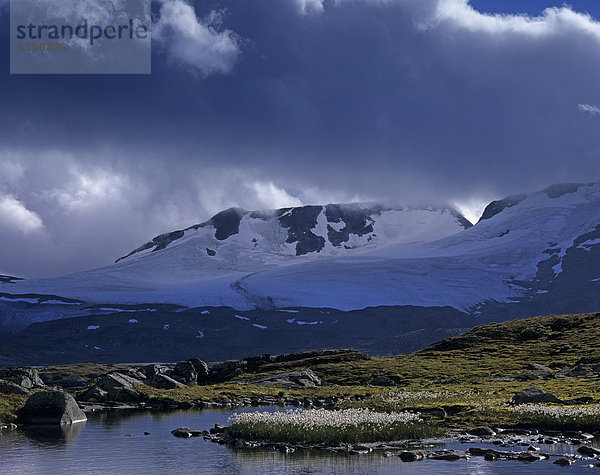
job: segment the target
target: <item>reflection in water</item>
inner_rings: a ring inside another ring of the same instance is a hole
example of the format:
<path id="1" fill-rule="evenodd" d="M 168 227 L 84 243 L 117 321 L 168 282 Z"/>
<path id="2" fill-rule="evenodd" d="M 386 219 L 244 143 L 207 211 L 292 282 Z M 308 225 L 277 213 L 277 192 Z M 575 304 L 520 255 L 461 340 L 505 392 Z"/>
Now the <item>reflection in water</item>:
<path id="1" fill-rule="evenodd" d="M 583 469 L 589 462 L 581 461 L 569 469 L 553 465 L 551 461 L 536 462 L 528 465 L 513 461 L 486 462 L 480 457 L 452 462 L 426 460 L 421 462 L 404 463 L 397 457 L 384 458 L 378 451 L 365 455 L 351 455 L 299 450 L 289 454 L 266 450 L 234 449 L 205 441 L 201 438 L 177 439 L 169 432 L 176 427 L 186 426 L 198 429 L 208 429 L 216 423 L 225 423 L 231 414 L 240 411 L 211 409 L 199 411 L 178 411 L 157 413 L 134 411 L 111 411 L 88 414 L 88 422 L 65 427 L 22 428 L 4 433 L 0 438 L 0 472 L 10 474 L 45 474 L 49 473 L 74 474 L 138 473 L 185 474 L 240 474 L 257 475 L 267 473 L 271 475 L 306 474 L 394 474 L 398 473 L 425 474 L 449 473 L 456 474 L 513 474 L 561 473 Z M 554 444 L 540 447 L 543 452 L 573 453 L 578 446 Z M 499 447 L 482 443 L 464 445 L 456 441 L 445 441 L 442 447 L 464 451 L 470 446 L 497 448 Z M 522 450 L 521 446 L 505 450 Z M 261 408 L 265 410 L 277 410 L 277 408 Z M 251 411 L 256 408 L 248 408 L 241 411 Z"/>
<path id="2" fill-rule="evenodd" d="M 59 426 L 24 426 L 22 430 L 27 439 L 37 446 L 44 447 L 58 447 L 66 445 L 74 441 L 80 431 L 86 424 L 86 422 L 80 422 L 73 424 L 67 424 Z"/>

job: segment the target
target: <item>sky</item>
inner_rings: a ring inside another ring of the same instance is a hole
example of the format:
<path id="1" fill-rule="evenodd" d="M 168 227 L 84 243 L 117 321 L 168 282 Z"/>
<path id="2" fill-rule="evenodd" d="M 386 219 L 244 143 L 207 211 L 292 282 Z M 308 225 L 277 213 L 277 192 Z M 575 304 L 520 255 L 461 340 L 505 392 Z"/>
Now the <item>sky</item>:
<path id="1" fill-rule="evenodd" d="M 152 75 L 9 75 L 9 47 L 0 48 L 0 273 L 28 277 L 47 276 L 106 265 L 157 235 L 200 222 L 230 205 L 254 209 L 337 202 L 376 201 L 424 204 L 446 202 L 460 207 L 474 221 L 488 202 L 515 193 L 539 190 L 555 182 L 600 182 L 600 1 L 582 0 L 567 3 L 545 0 L 153 0 Z M 0 0 L 0 44 L 8 44 L 8 0 Z"/>

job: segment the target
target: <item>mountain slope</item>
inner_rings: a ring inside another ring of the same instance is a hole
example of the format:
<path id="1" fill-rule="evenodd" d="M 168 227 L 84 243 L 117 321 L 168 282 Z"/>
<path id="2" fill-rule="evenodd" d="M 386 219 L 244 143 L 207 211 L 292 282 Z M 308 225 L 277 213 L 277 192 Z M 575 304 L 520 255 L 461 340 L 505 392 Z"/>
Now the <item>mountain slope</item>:
<path id="1" fill-rule="evenodd" d="M 454 211 L 442 208 L 398 208 L 368 205 L 327 205 L 258 212 L 234 209 L 221 213 L 205 223 L 158 237 L 108 267 L 53 278 L 0 283 L 0 327 L 16 333 L 31 323 L 65 318 L 81 337 L 74 345 L 122 348 L 124 335 L 138 335 L 125 318 L 120 331 L 98 331 L 95 338 L 86 338 L 109 316 L 121 316 L 145 322 L 175 349 L 178 339 L 161 329 L 180 326 L 194 335 L 190 344 L 200 351 L 216 351 L 228 355 L 248 352 L 245 348 L 270 348 L 272 340 L 279 338 L 278 345 L 295 347 L 301 326 L 305 349 L 310 341 L 328 347 L 328 342 L 361 347 L 376 353 L 408 349 L 406 334 L 421 329 L 451 331 L 483 323 L 540 314 L 594 312 L 600 307 L 600 184 L 566 184 L 489 203 L 480 221 L 472 228 Z M 257 312 L 255 317 L 231 316 L 218 323 L 205 321 L 199 308 L 220 307 L 215 315 L 229 315 L 227 308 Z M 36 342 L 58 331 L 59 323 L 36 329 Z M 314 313 L 336 308 L 339 318 L 320 318 Z M 360 325 L 380 325 L 361 340 Z M 378 307 L 379 322 L 372 321 L 369 307 Z M 453 315 L 446 323 L 444 315 Z"/>
<path id="2" fill-rule="evenodd" d="M 307 262 L 334 259 L 341 256 L 358 256 L 364 251 L 388 245 L 430 241 L 459 232 L 470 226 L 467 220 L 454 210 L 442 208 L 398 208 L 354 204 L 348 205 L 309 206 L 289 209 L 255 212 L 232 209 L 220 213 L 207 222 L 160 236 L 120 259 L 113 266 L 47 279 L 34 279 L 12 285 L 5 291 L 13 293 L 59 294 L 65 297 L 96 303 L 117 303 L 132 304 L 149 302 L 177 304 L 187 306 L 216 306 L 227 305 L 242 309 L 272 306 L 268 296 L 247 292 L 242 282 L 250 276 L 273 269 L 299 265 Z"/>

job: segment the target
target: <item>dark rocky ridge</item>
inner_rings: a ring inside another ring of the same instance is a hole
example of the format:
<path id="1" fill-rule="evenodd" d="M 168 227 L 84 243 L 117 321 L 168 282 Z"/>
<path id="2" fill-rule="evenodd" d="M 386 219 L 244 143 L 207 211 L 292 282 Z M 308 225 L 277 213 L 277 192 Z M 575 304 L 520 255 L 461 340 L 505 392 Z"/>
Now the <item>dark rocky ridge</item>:
<path id="1" fill-rule="evenodd" d="M 219 213 L 206 222 L 194 225 L 187 228 L 160 235 L 126 255 L 116 260 L 118 262 L 140 252 L 150 249 L 154 252 L 162 250 L 183 237 L 187 231 L 208 227 L 213 227 L 215 231 L 215 239 L 222 241 L 238 233 L 241 220 L 245 216 L 260 220 L 277 219 L 281 227 L 287 231 L 288 236 L 286 242 L 290 244 L 296 243 L 296 256 L 321 251 L 325 245 L 325 238 L 316 235 L 312 231 L 316 225 L 319 214 L 324 211 L 329 223 L 344 223 L 344 228 L 336 230 L 328 224 L 327 240 L 334 246 L 340 247 L 349 241 L 351 234 L 362 236 L 373 232 L 374 217 L 385 211 L 389 211 L 396 208 L 382 205 L 376 205 L 366 206 L 353 203 L 351 204 L 329 204 L 325 206 L 315 205 L 269 210 L 250 211 L 240 208 L 230 208 Z M 448 210 L 465 230 L 473 225 L 461 214 L 451 207 L 434 207 L 433 210 Z"/>

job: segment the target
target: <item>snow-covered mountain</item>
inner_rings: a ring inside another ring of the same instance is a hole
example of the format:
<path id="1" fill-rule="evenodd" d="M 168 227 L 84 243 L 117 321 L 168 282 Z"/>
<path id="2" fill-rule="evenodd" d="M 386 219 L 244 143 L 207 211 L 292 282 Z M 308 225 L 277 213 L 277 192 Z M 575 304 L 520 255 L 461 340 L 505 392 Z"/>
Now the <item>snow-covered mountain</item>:
<path id="1" fill-rule="evenodd" d="M 108 267 L 46 279 L 33 279 L 11 285 L 6 291 L 15 292 L 58 295 L 93 303 L 116 303 L 135 304 L 148 302 L 176 304 L 190 307 L 203 305 L 214 306 L 228 305 L 240 309 L 273 307 L 268 293 L 247 292 L 244 282 L 251 276 L 279 269 L 291 271 L 313 262 L 334 262 L 339 258 L 359 259 L 363 253 L 386 247 L 428 242 L 463 231 L 472 226 L 460 213 L 450 208 L 391 207 L 379 205 L 352 204 L 344 205 L 310 206 L 264 211 L 249 211 L 233 208 L 217 214 L 207 222 L 158 236 Z M 305 305 L 299 299 L 294 305 Z"/>
<path id="2" fill-rule="evenodd" d="M 310 206 L 263 212 L 228 209 L 204 223 L 159 236 L 107 267 L 48 279 L 0 282 L 0 323 L 14 331 L 30 323 L 69 317 L 94 319 L 91 328 L 99 328 L 108 315 L 141 316 L 168 329 L 177 321 L 176 313 L 187 318 L 196 338 L 213 351 L 218 342 L 240 350 L 261 341 L 261 350 L 269 351 L 276 338 L 280 344 L 299 341 L 299 331 L 312 335 L 307 341 L 337 342 L 345 345 L 373 348 L 383 336 L 393 338 L 420 328 L 462 328 L 494 320 L 499 320 L 547 313 L 590 312 L 600 309 L 600 184 L 558 184 L 539 192 L 517 195 L 488 204 L 479 222 L 472 227 L 455 209 L 353 205 Z M 231 307 L 221 312 L 223 327 L 212 327 L 202 319 L 209 308 Z M 271 335 L 270 340 L 254 340 L 254 333 Z M 224 333 L 239 327 L 239 337 Z"/>

